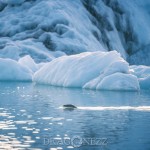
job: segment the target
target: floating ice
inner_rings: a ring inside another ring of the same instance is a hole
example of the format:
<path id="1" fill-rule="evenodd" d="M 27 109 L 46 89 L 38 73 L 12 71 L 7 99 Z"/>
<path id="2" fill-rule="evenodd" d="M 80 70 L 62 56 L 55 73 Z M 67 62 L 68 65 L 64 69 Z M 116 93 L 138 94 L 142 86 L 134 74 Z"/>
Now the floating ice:
<path id="1" fill-rule="evenodd" d="M 115 51 L 110 51 L 112 52 L 87 52 L 76 55 L 69 56 L 65 56 L 55 59 L 41 68 L 41 69 L 34 74 L 33 80 L 38 83 L 47 84 L 58 86 L 69 87 L 77 87 L 94 89 L 105 90 L 132 90 L 134 91 L 139 90 L 139 84 L 136 76 L 129 74 L 129 66 L 127 62 L 122 58 L 121 58 L 120 54 Z"/>
<path id="2" fill-rule="evenodd" d="M 0 80 L 3 81 L 32 81 L 32 74 L 29 69 L 21 65 L 17 62 L 13 60 L 9 59 L 4 59 L 0 58 Z"/>
<path id="3" fill-rule="evenodd" d="M 150 89 L 150 67 L 148 66 L 139 65 L 141 66 L 132 65 L 134 66 L 130 66 L 130 72 L 134 75 L 138 77 L 136 78 L 138 78 L 141 89 Z"/>

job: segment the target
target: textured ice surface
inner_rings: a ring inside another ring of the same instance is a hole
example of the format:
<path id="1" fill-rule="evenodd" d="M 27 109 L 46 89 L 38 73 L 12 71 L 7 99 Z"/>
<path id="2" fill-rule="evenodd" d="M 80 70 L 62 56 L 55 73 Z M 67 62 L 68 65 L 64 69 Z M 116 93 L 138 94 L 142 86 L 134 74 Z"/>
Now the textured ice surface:
<path id="1" fill-rule="evenodd" d="M 110 52 L 87 52 L 76 55 L 68 56 L 61 57 L 54 60 L 44 66 L 38 71 L 34 74 L 34 76 L 33 80 L 38 83 L 48 84 L 57 86 L 70 87 L 77 87 L 94 89 L 109 90 L 139 90 L 139 84 L 137 79 L 136 76 L 129 74 L 129 68 L 128 63 L 124 61 L 124 59 L 120 57 L 119 52 L 118 54 L 115 50 Z"/>
<path id="2" fill-rule="evenodd" d="M 38 82 L 45 82 L 54 85 L 69 87 L 80 87 L 94 89 L 118 89 L 122 84 L 124 89 L 139 89 L 136 76 L 137 76 L 141 87 L 142 88 L 148 89 L 150 80 L 149 73 L 146 75 L 147 70 L 140 72 L 135 67 L 133 75 L 130 74 L 127 62 L 122 59 L 119 55 L 113 52 L 111 53 L 98 53 L 95 51 L 103 51 L 103 52 L 115 50 L 119 52 L 122 57 L 126 59 L 132 64 L 139 64 L 150 65 L 150 55 L 149 51 L 150 43 L 150 21 L 149 16 L 150 1 L 146 0 L 142 1 L 138 0 L 131 1 L 111 0 L 99 0 L 95 1 L 83 0 L 76 0 L 74 1 L 64 0 L 0 0 L 0 58 L 9 58 L 16 61 L 11 61 L 21 67 L 26 68 L 32 74 L 42 67 L 42 69 L 46 68 L 43 73 L 43 77 L 39 77 Z M 89 51 L 94 53 L 88 53 L 69 57 L 65 56 Z M 8 64 L 4 66 L 7 71 L 14 67 Z M 35 78 L 39 73 L 41 70 L 35 73 Z M 118 78 L 117 82 L 111 78 Z M 109 87 L 107 84 L 111 82 L 113 83 Z M 51 61 L 53 62 L 46 65 L 46 63 Z M 62 57 L 59 59 L 53 60 L 58 57 Z M 132 80 L 135 84 L 134 86 L 132 82 L 129 82 Z M 104 54 L 109 55 L 106 58 Z M 85 56 L 85 60 L 81 58 Z M 8 60 L 1 59 L 7 62 Z M 4 77 L 2 74 L 0 78 Z"/>
<path id="3" fill-rule="evenodd" d="M 149 46 L 150 44 L 150 25 L 149 13 L 150 1 L 146 0 L 142 1 L 138 0 L 131 1 L 113 0 L 96 0 L 98 1 L 80 0 L 71 1 L 65 0 L 25 0 L 1 0 L 0 5 L 0 56 L 10 58 L 10 50 L 14 55 L 11 54 L 11 58 L 14 59 L 27 55 L 31 55 L 32 59 L 38 57 L 38 61 L 50 60 L 52 56 L 48 56 L 43 50 L 44 49 L 51 51 L 62 51 L 68 54 L 74 54 L 89 51 L 97 51 L 101 50 L 104 51 L 117 50 L 123 57 L 128 59 L 132 64 L 141 64 L 150 65 L 150 60 Z M 32 41 L 29 49 L 33 50 L 25 50 L 25 46 L 26 41 Z M 32 49 L 37 49 L 39 46 L 40 42 L 43 46 L 38 49 L 39 53 Z M 16 45 L 17 40 L 22 43 Z M 39 52 L 42 55 L 40 59 Z M 20 53 L 18 55 L 18 48 Z M 25 51 L 25 53 L 20 52 Z"/>
<path id="4" fill-rule="evenodd" d="M 0 58 L 0 81 L 32 81 L 32 74 L 30 70 L 24 66 L 21 65 L 17 62 L 13 60 L 9 59 L 4 59 Z"/>

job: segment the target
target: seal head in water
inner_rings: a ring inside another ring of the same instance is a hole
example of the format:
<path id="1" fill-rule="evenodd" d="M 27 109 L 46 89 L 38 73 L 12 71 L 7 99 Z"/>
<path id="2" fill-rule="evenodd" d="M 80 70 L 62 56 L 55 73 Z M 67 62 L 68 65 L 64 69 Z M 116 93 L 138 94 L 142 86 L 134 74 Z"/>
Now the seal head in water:
<path id="1" fill-rule="evenodd" d="M 62 108 L 69 109 L 76 109 L 77 107 L 71 104 L 67 104 L 62 106 L 64 107 Z"/>

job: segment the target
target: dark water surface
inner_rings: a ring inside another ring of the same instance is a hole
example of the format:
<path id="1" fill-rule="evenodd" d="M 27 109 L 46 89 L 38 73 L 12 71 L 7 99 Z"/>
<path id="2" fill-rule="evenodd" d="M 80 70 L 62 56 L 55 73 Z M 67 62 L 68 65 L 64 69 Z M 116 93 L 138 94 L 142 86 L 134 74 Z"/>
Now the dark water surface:
<path id="1" fill-rule="evenodd" d="M 0 149 L 37 149 L 51 150 L 62 149 L 100 150 L 150 150 L 150 91 L 132 92 L 116 92 L 96 91 L 76 89 L 72 89 L 53 87 L 42 85 L 35 85 L 32 83 L 16 83 L 14 82 L 8 83 L 0 83 Z M 59 107 L 65 104 L 73 104 L 82 109 L 66 110 Z M 98 109 L 94 109 L 98 107 Z"/>

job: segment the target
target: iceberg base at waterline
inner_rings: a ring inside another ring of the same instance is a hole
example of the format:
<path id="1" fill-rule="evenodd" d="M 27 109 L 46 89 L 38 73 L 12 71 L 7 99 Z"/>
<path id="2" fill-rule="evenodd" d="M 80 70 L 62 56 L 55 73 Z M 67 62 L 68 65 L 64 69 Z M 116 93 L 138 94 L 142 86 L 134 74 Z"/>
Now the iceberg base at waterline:
<path id="1" fill-rule="evenodd" d="M 0 58 L 0 81 L 33 81 L 39 84 L 46 84 L 55 86 L 80 88 L 102 90 L 114 90 L 119 91 L 117 90 L 128 91 L 137 91 L 141 89 L 147 90 L 150 89 L 150 67 L 141 65 L 139 66 L 133 65 L 135 66 L 129 66 L 129 64 L 121 57 L 119 53 L 115 51 L 107 52 L 102 52 L 85 52 L 80 54 L 68 56 L 63 56 L 56 58 L 51 61 L 47 63 L 41 63 L 37 64 L 32 57 L 28 55 L 21 57 L 18 61 L 7 58 Z"/>
<path id="2" fill-rule="evenodd" d="M 86 52 L 75 55 L 68 56 L 64 56 L 57 58 L 46 64 L 34 74 L 33 79 L 34 82 L 42 84 L 47 84 L 56 86 L 69 87 L 86 88 L 90 89 L 107 90 L 114 90 L 137 91 L 140 89 L 138 79 L 135 75 L 131 74 L 130 75 L 130 70 L 129 65 L 120 55 L 117 51 L 106 52 L 102 52 L 98 51 L 99 52 Z"/>

